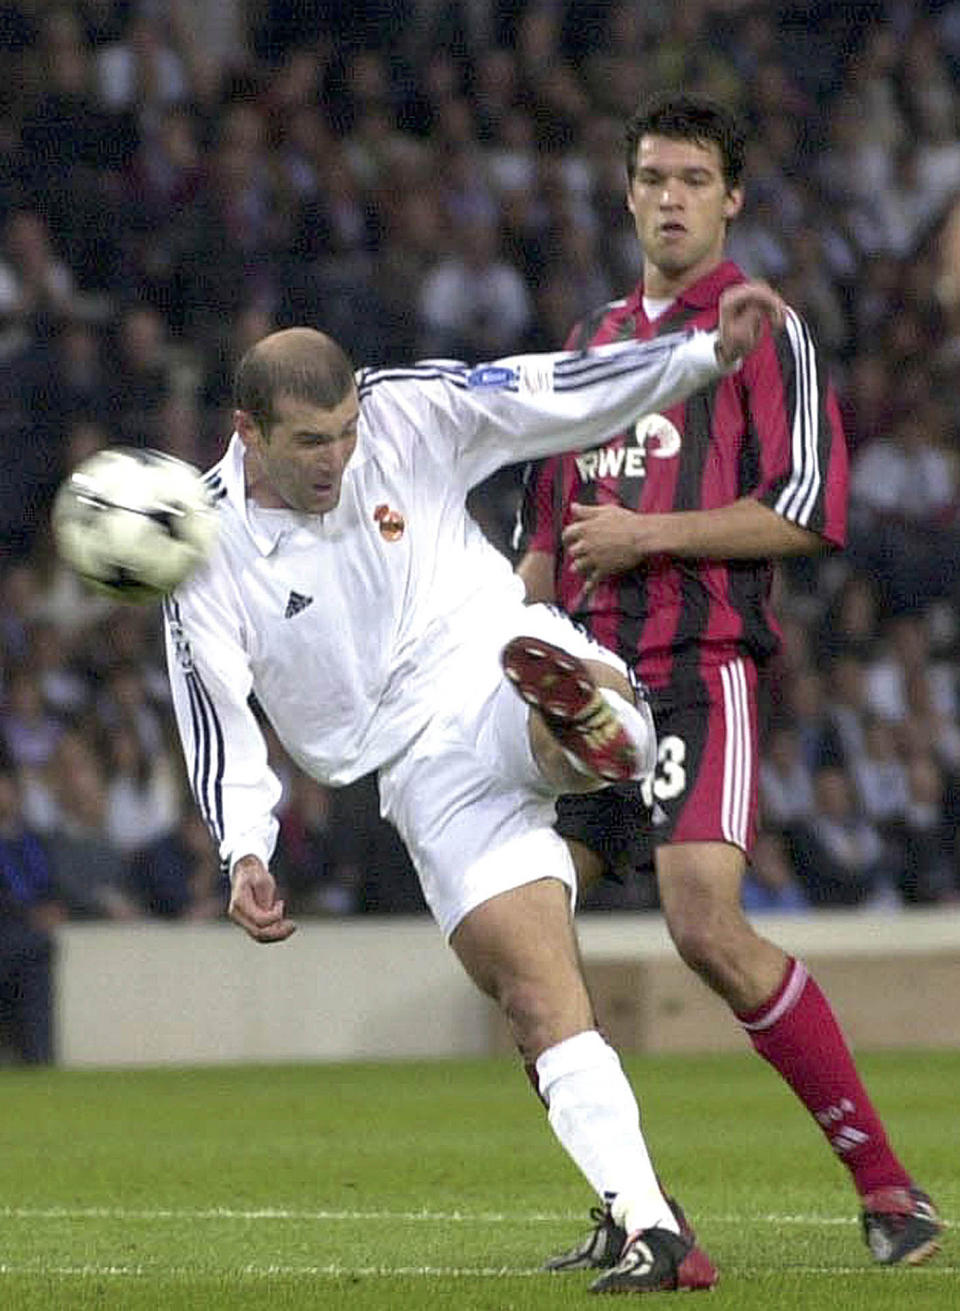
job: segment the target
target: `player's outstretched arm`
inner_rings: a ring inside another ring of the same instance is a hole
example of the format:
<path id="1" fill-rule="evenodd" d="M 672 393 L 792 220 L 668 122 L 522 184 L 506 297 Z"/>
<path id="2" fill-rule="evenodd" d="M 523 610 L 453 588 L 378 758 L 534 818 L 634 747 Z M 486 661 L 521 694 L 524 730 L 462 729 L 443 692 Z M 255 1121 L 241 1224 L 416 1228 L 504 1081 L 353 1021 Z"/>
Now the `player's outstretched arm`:
<path id="1" fill-rule="evenodd" d="M 231 872 L 231 896 L 228 911 L 229 917 L 240 926 L 257 942 L 266 943 L 284 941 L 295 931 L 296 924 L 285 916 L 284 902 L 277 897 L 276 884 L 268 869 L 258 857 L 248 854 L 236 862 Z"/>
<path id="2" fill-rule="evenodd" d="M 783 299 L 767 284 L 760 281 L 749 281 L 725 289 L 720 295 L 717 352 L 718 360 L 725 366 L 731 365 L 750 353 L 757 345 L 768 322 L 773 332 L 778 332 L 784 325 L 786 309 Z"/>
<path id="3" fill-rule="evenodd" d="M 432 371 L 431 387 L 439 384 L 444 393 L 430 411 L 431 432 L 454 443 L 458 458 L 454 463 L 466 489 L 475 486 L 497 468 L 521 460 L 599 445 L 635 422 L 638 413 L 661 412 L 715 381 L 757 345 L 768 322 L 777 330 L 786 315 L 781 299 L 768 285 L 751 281 L 725 291 L 721 300 L 721 323 L 717 331 L 671 332 L 651 341 L 621 341 L 578 351 L 513 356 L 468 369 Z M 368 379 L 368 405 L 379 397 Z"/>

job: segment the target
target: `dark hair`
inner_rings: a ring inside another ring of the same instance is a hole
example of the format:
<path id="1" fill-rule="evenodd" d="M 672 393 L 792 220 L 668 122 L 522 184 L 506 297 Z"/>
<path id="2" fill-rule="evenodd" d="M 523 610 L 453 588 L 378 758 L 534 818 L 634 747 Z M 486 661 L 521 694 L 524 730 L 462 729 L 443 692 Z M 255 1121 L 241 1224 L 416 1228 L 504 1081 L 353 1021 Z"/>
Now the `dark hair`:
<path id="1" fill-rule="evenodd" d="M 277 399 L 283 396 L 331 410 L 349 394 L 354 385 L 353 365 L 343 349 L 331 338 L 313 329 L 292 328 L 271 334 L 258 342 L 244 354 L 236 371 L 234 393 L 235 407 L 249 413 L 266 433 L 275 417 L 274 406 Z"/>
<path id="2" fill-rule="evenodd" d="M 638 147 L 642 137 L 654 134 L 677 140 L 691 141 L 701 145 L 716 145 L 720 153 L 723 176 L 728 190 L 740 184 L 744 168 L 745 136 L 736 115 L 729 109 L 707 97 L 680 93 L 661 94 L 641 103 L 626 125 L 625 136 L 626 167 L 628 180 L 632 182 L 636 172 Z"/>

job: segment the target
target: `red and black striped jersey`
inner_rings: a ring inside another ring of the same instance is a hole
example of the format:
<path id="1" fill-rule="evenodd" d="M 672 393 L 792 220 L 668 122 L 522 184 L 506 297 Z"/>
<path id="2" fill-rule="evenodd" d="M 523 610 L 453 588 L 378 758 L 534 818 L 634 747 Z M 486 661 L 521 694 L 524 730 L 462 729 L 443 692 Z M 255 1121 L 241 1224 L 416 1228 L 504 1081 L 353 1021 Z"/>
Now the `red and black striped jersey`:
<path id="1" fill-rule="evenodd" d="M 777 649 L 779 634 L 769 605 L 773 567 L 770 560 L 724 560 L 654 557 L 630 572 L 603 580 L 588 597 L 563 550 L 560 535 L 571 518 L 570 503 L 619 505 L 644 513 L 714 509 L 748 496 L 839 547 L 845 541 L 848 480 L 847 452 L 839 412 L 822 359 L 802 318 L 789 310 L 785 329 L 775 337 L 769 331 L 739 369 L 662 413 L 643 414 L 605 447 L 552 457 L 528 470 L 517 545 L 554 556 L 556 601 L 599 640 L 632 663 L 644 682 L 660 687 L 683 674 L 745 654 L 761 663 Z M 675 299 L 667 311 L 651 322 L 644 311 L 642 284 L 625 300 L 608 304 L 577 326 L 566 341 L 569 350 L 632 338 L 645 339 L 686 328 L 715 328 L 722 289 L 745 278 L 738 266 L 726 261 Z"/>

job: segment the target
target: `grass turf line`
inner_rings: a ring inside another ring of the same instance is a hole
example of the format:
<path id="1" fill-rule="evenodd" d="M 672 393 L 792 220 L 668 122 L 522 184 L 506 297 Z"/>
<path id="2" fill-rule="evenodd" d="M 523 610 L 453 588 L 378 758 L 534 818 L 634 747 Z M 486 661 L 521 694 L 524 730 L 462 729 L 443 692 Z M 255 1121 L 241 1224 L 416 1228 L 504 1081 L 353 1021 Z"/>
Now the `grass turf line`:
<path id="1" fill-rule="evenodd" d="M 555 1142 L 521 1072 L 510 1061 L 115 1072 L 5 1071 L 0 1075 L 0 1305 L 13 1311 L 164 1308 L 411 1308 L 503 1311 L 592 1305 L 585 1275 L 549 1276 L 536 1272 L 540 1259 L 580 1235 L 592 1197 Z M 960 1280 L 956 1230 L 949 1231 L 939 1261 L 918 1270 L 880 1270 L 871 1264 L 856 1227 L 856 1197 L 813 1124 L 764 1064 L 748 1056 L 634 1058 L 626 1063 L 643 1104 L 645 1128 L 666 1184 L 678 1193 L 722 1274 L 709 1311 L 825 1308 L 876 1311 L 955 1307 Z M 880 1053 L 861 1059 L 869 1084 L 901 1155 L 950 1220 L 960 1216 L 955 1109 L 960 1053 Z"/>

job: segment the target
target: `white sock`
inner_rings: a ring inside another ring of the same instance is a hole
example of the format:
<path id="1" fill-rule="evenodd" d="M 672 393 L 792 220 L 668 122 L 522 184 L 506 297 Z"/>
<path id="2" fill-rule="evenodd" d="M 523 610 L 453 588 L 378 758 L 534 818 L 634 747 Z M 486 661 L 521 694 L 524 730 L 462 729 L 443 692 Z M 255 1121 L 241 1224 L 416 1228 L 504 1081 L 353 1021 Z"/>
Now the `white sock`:
<path id="1" fill-rule="evenodd" d="M 678 1225 L 661 1191 L 641 1132 L 639 1108 L 616 1053 L 596 1030 L 580 1033 L 544 1051 L 536 1062 L 539 1089 L 548 1107 L 548 1118 L 555 1135 L 603 1201 L 610 1201 L 614 1220 L 629 1233 L 657 1226 L 678 1233 Z"/>

